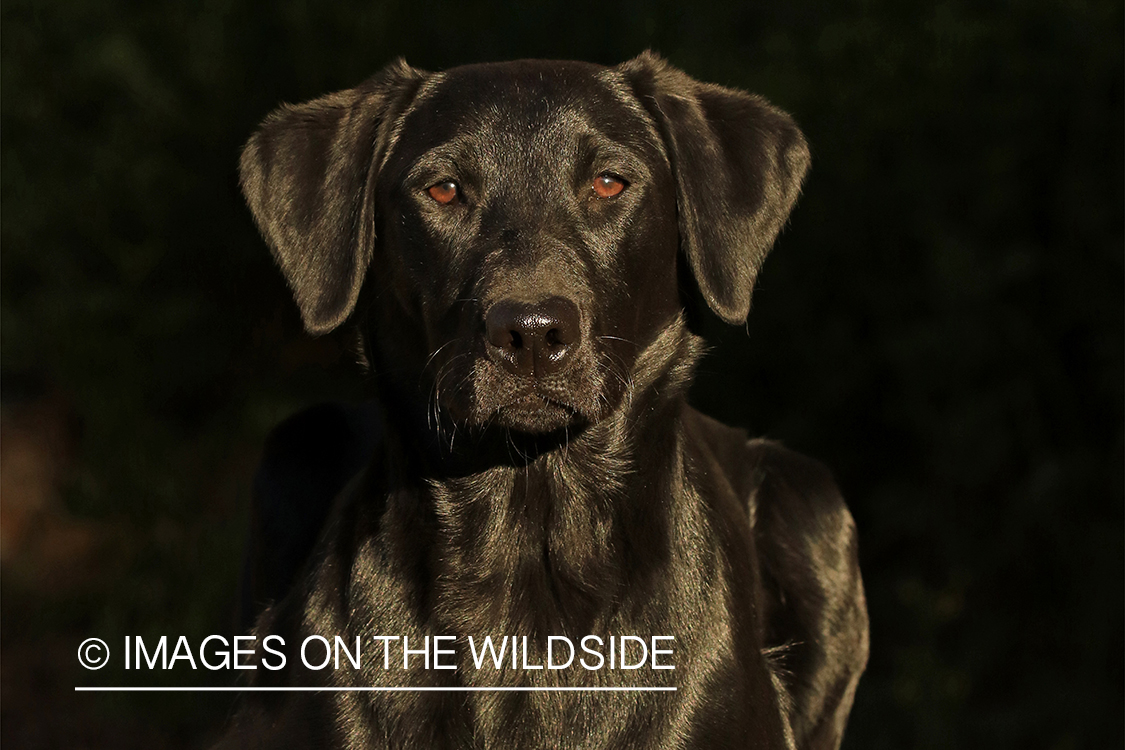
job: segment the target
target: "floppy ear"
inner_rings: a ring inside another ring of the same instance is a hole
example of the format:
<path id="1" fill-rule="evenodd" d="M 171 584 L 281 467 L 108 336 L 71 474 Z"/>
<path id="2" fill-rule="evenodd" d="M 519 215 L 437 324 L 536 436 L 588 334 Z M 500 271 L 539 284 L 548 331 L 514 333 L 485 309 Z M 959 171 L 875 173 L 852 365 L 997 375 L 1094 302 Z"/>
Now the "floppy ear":
<path id="1" fill-rule="evenodd" d="M 267 117 L 241 153 L 240 184 L 258 226 L 270 246 L 294 294 L 307 330 L 315 334 L 326 333 L 339 325 L 353 312 L 375 242 L 372 194 L 378 169 L 376 163 L 386 149 L 390 126 L 409 103 L 426 74 L 412 68 L 400 59 L 357 87 L 294 106 L 286 104 Z"/>
<path id="2" fill-rule="evenodd" d="M 743 323 L 748 315 L 754 281 L 763 261 L 794 204 L 809 163 L 808 144 L 791 118 L 758 96 L 720 86 L 698 82 L 649 51 L 617 67 L 657 125 L 666 146 L 676 184 L 681 242 L 698 286 L 711 309 L 728 323 Z"/>

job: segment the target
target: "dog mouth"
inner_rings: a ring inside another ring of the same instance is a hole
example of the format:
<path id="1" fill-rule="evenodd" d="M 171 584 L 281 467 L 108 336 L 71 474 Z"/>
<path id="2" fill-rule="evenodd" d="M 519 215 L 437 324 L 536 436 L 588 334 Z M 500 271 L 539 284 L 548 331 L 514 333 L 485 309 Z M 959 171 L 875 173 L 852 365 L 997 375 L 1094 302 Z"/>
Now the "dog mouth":
<path id="1" fill-rule="evenodd" d="M 488 421 L 497 426 L 516 431 L 534 434 L 547 433 L 584 424 L 587 420 L 575 406 L 558 398 L 533 391 L 497 407 L 490 416 Z"/>
<path id="2" fill-rule="evenodd" d="M 513 373 L 490 357 L 481 355 L 465 357 L 455 352 L 447 355 L 456 365 L 446 373 L 442 367 L 431 396 L 434 400 L 431 410 L 436 414 L 439 408 L 456 424 L 473 432 L 504 431 L 534 435 L 580 429 L 598 422 L 619 402 L 622 394 L 614 386 L 625 383 L 627 379 L 611 369 L 609 362 L 601 363 L 595 351 L 587 350 L 576 354 L 570 366 L 563 371 L 544 376 L 537 375 L 523 376 Z"/>

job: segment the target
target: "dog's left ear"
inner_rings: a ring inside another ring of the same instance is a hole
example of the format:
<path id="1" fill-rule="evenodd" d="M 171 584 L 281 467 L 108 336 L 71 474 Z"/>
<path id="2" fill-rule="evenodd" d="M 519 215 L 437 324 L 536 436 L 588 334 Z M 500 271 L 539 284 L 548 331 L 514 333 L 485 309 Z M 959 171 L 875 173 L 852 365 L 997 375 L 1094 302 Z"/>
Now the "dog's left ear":
<path id="1" fill-rule="evenodd" d="M 810 160 L 805 139 L 790 116 L 755 95 L 694 80 L 653 53 L 646 52 L 616 68 L 655 121 L 666 146 L 676 184 L 681 243 L 700 290 L 711 309 L 729 324 L 745 322 L 756 275 L 798 196 Z"/>

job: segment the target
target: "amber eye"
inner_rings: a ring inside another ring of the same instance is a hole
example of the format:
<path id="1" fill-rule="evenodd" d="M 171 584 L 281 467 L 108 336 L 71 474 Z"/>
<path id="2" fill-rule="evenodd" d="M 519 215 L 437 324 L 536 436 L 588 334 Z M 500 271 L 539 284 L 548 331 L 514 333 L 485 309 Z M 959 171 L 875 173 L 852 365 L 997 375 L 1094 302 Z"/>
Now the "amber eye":
<path id="1" fill-rule="evenodd" d="M 454 181 L 448 180 L 436 184 L 428 188 L 426 191 L 431 198 L 440 204 L 447 205 L 454 203 L 458 198 L 458 184 Z"/>
<path id="2" fill-rule="evenodd" d="M 610 173 L 603 173 L 595 178 L 593 182 L 593 188 L 596 195 L 600 198 L 613 198 L 623 192 L 627 185 L 624 180 Z"/>

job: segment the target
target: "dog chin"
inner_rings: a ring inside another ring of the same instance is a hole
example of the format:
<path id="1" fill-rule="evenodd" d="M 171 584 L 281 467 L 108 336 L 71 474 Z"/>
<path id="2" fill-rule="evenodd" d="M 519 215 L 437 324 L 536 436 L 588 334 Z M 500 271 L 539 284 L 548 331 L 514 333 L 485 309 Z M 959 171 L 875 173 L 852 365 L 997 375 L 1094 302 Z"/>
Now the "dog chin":
<path id="1" fill-rule="evenodd" d="M 536 435 L 549 433 L 586 424 L 586 420 L 576 409 L 566 404 L 536 395 L 531 394 L 513 402 L 499 407 L 494 413 L 490 421 L 493 425 L 515 431 Z"/>

